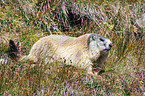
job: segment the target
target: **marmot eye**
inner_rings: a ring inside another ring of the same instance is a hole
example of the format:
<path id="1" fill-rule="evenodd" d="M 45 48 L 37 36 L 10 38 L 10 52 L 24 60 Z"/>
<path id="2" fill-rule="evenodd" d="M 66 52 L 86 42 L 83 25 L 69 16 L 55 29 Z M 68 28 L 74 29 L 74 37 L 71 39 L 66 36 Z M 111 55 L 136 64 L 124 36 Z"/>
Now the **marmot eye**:
<path id="1" fill-rule="evenodd" d="M 100 38 L 100 41 L 104 41 L 104 39 Z"/>

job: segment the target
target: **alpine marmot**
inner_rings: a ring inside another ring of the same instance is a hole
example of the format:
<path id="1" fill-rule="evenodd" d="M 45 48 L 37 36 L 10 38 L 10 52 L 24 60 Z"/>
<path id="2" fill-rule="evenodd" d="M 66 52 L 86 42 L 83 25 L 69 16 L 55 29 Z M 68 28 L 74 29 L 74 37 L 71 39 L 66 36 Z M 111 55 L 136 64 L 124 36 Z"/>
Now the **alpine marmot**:
<path id="1" fill-rule="evenodd" d="M 71 65 L 77 67 L 77 68 L 86 69 L 86 71 L 90 74 L 95 74 L 92 72 L 98 72 L 105 62 L 109 54 L 109 52 L 112 47 L 112 42 L 108 39 L 98 34 L 94 34 L 92 33 L 90 34 L 86 34 L 79 37 L 72 37 L 60 35 L 50 35 L 42 38 L 35 43 L 32 47 L 28 56 L 23 56 L 18 60 L 29 60 L 35 62 L 42 60 L 46 63 L 59 60 L 60 61 L 67 65 Z M 10 44 L 12 42 L 11 40 Z"/>

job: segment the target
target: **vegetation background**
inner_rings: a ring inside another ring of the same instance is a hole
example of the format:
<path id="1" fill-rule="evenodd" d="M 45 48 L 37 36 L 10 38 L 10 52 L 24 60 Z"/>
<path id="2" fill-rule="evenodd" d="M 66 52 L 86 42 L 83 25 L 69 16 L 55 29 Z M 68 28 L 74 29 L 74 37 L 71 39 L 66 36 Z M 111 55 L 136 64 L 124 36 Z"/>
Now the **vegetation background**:
<path id="1" fill-rule="evenodd" d="M 128 95 L 135 96 L 145 96 L 145 29 L 145 4 L 144 0 L 1 0 L 0 3 L 0 95 L 5 96 L 9 95 L 14 96 L 22 95 L 27 96 L 44 95 L 48 95 L 75 96 L 109 96 L 107 95 L 116 96 L 124 96 Z M 96 33 L 104 36 L 110 39 L 113 43 L 113 47 L 111 50 L 109 58 L 107 60 L 104 73 L 97 77 L 90 76 L 85 74 L 84 70 L 80 70 L 71 66 L 62 66 L 61 62 L 56 62 L 46 65 L 39 63 L 34 67 L 31 67 L 33 64 L 29 62 L 17 62 L 10 59 L 7 54 L 9 45 L 8 44 L 10 39 L 14 40 L 15 42 L 19 42 L 19 49 L 21 54 L 24 55 L 28 54 L 33 44 L 42 37 L 52 34 L 60 34 L 72 36 L 79 36 L 87 33 Z"/>

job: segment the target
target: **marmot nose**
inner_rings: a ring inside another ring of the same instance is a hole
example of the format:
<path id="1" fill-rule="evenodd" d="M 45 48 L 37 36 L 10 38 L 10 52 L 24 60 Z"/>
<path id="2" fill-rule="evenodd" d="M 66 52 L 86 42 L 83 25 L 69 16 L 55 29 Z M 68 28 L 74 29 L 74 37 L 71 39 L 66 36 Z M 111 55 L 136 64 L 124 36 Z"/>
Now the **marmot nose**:
<path id="1" fill-rule="evenodd" d="M 113 43 L 109 44 L 110 50 L 112 48 L 112 44 Z"/>

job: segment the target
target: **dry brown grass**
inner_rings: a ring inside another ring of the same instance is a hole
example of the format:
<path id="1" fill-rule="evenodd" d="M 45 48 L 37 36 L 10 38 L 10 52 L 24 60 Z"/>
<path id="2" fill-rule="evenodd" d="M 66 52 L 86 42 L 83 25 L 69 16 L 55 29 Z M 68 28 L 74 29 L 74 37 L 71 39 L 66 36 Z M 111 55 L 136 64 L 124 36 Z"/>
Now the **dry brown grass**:
<path id="1" fill-rule="evenodd" d="M 91 0 L 87 1 L 80 0 L 76 2 L 72 0 L 64 2 L 59 0 L 50 0 L 52 4 L 43 2 L 45 4 L 35 4 L 38 2 L 31 0 L 22 0 L 24 1 L 16 0 L 6 0 L 1 2 L 0 13 L 0 55 L 1 56 L 0 63 L 0 94 L 4 96 L 8 95 L 61 95 L 65 96 L 72 95 L 76 96 L 89 95 L 101 95 L 108 96 L 106 95 L 116 96 L 120 95 L 122 96 L 127 95 L 131 95 L 136 96 L 145 95 L 145 53 L 145 41 L 144 28 L 145 26 L 141 26 L 135 21 L 142 17 L 141 16 L 144 11 L 143 6 L 143 1 L 141 0 L 131 2 L 122 0 L 114 1 L 99 2 Z M 106 72 L 100 76 L 93 77 L 85 74 L 84 70 L 80 70 L 74 67 L 70 66 L 64 66 L 59 62 L 55 62 L 47 65 L 43 65 L 43 63 L 38 63 L 35 67 L 31 67 L 32 63 L 28 62 L 17 62 L 12 60 L 7 57 L 7 53 L 8 43 L 9 38 L 13 39 L 15 42 L 19 42 L 20 46 L 20 50 L 21 54 L 26 55 L 30 51 L 31 46 L 40 38 L 53 33 L 54 34 L 62 34 L 72 36 L 79 36 L 86 33 L 97 33 L 102 35 L 110 39 L 113 43 L 113 47 L 111 50 L 109 58 L 107 60 L 105 68 Z M 70 19 L 73 14 L 77 18 L 73 18 L 74 22 Z M 65 13 L 69 11 L 71 15 Z M 46 0 L 39 0 L 44 1 Z"/>

